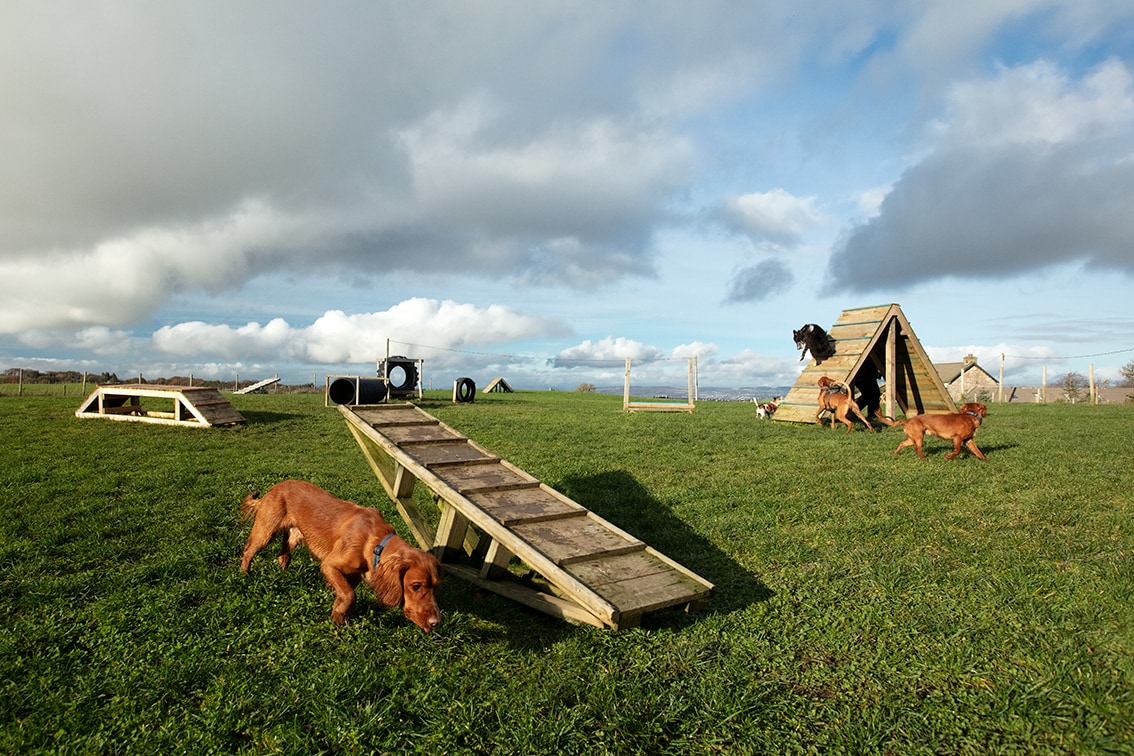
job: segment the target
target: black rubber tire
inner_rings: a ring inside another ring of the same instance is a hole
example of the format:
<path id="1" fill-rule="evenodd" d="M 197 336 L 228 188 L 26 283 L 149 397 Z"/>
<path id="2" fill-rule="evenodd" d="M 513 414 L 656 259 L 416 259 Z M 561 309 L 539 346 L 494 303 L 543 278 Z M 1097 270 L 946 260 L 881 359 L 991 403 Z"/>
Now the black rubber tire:
<path id="1" fill-rule="evenodd" d="M 464 403 L 470 403 L 474 401 L 476 392 L 476 386 L 474 381 L 470 378 L 466 377 L 461 377 L 455 382 L 454 393 L 455 402 Z"/>

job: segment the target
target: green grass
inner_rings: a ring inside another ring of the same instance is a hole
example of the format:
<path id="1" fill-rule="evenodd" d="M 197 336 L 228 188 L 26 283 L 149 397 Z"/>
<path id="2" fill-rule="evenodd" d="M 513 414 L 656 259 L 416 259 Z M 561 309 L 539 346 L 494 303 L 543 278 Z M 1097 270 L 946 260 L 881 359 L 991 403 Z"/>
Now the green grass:
<path id="1" fill-rule="evenodd" d="M 642 628 L 617 633 L 566 624 L 450 579 L 441 586 L 444 626 L 428 636 L 362 591 L 349 627 L 330 624 L 331 594 L 305 550 L 285 573 L 261 555 L 247 579 L 237 568 L 248 526 L 237 515 L 244 494 L 291 476 L 310 480 L 341 496 L 378 507 L 407 535 L 341 418 L 319 395 L 233 396 L 249 423 L 229 429 L 193 429 L 73 417 L 81 396 L 0 398 L 0 752 L 13 753 L 753 753 L 1129 753 L 1134 739 L 1134 478 L 1129 459 L 1134 406 L 994 406 L 977 440 L 989 460 L 944 460 L 945 442 L 928 438 L 924 463 L 908 449 L 894 459 L 900 431 L 871 434 L 756 421 L 751 403 L 700 403 L 693 414 L 622 413 L 620 396 L 540 392 L 493 395 L 455 406 L 438 391 L 421 403 L 426 410 L 717 584 L 709 610 L 692 616 L 671 610 L 648 615 Z"/>

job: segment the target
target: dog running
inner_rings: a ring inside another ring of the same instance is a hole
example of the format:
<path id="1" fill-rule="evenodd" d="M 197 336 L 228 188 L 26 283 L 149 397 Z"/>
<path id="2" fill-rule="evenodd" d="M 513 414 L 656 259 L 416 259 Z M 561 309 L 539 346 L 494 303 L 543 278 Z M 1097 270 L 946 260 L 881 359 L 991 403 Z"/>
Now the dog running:
<path id="1" fill-rule="evenodd" d="M 967 403 L 962 405 L 959 413 L 916 415 L 896 422 L 880 416 L 883 423 L 892 427 L 904 427 L 905 438 L 896 449 L 893 456 L 898 456 L 904 447 L 913 446 L 918 456 L 924 460 L 923 443 L 925 434 L 933 435 L 952 442 L 954 447 L 953 451 L 945 455 L 945 459 L 953 459 L 961 453 L 962 445 L 966 446 L 979 460 L 986 460 L 985 456 L 975 444 L 975 436 L 987 414 L 987 405 L 980 403 Z"/>
<path id="2" fill-rule="evenodd" d="M 428 634 L 440 625 L 441 616 L 434 594 L 440 580 L 440 564 L 436 557 L 413 546 L 397 535 L 377 510 L 342 500 L 306 481 L 290 480 L 276 484 L 260 499 L 255 491 L 243 500 L 241 508 L 245 518 L 254 517 L 254 523 L 243 553 L 241 568 L 247 575 L 253 557 L 277 535 L 283 534 L 278 563 L 282 569 L 288 568 L 293 548 L 305 542 L 320 565 L 320 569 L 336 596 L 331 617 L 333 622 L 341 625 L 355 602 L 355 589 L 362 580 L 369 584 L 378 600 L 387 607 L 402 606 L 404 616 Z"/>

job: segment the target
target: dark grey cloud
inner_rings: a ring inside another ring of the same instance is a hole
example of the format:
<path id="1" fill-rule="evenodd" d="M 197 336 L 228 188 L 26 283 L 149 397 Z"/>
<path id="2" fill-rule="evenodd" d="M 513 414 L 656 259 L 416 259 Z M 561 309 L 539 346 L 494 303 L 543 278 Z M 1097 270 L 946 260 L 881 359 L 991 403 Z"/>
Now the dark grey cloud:
<path id="1" fill-rule="evenodd" d="M 1085 266 L 1134 276 L 1134 160 L 1115 160 L 1078 144 L 1068 145 L 1016 145 L 999 150 L 953 150 L 933 156 L 907 171 L 884 200 L 878 216 L 851 230 L 839 243 L 830 258 L 823 293 L 870 292 L 899 289 L 947 277 L 966 279 L 1004 278 L 1065 263 L 1079 262 Z"/>
<path id="2" fill-rule="evenodd" d="M 764 301 L 790 288 L 794 281 L 794 277 L 787 265 L 778 259 L 768 258 L 754 265 L 742 268 L 733 277 L 729 284 L 727 295 L 725 301 L 731 303 Z"/>

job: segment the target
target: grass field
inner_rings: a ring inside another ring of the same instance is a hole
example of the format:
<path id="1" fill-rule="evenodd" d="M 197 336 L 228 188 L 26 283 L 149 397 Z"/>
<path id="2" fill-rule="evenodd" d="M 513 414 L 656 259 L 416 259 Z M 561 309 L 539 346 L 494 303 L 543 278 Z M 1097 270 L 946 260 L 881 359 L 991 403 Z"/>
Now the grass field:
<path id="1" fill-rule="evenodd" d="M 615 633 L 561 622 L 450 579 L 440 589 L 444 624 L 428 636 L 362 591 L 350 626 L 329 623 L 332 596 L 305 550 L 285 573 L 261 555 L 247 578 L 237 568 L 248 525 L 237 518 L 242 496 L 289 477 L 305 478 L 343 497 L 378 507 L 408 536 L 339 415 L 317 395 L 232 396 L 249 423 L 228 429 L 195 429 L 74 418 L 81 397 L 0 397 L 0 753 L 135 753 L 707 754 L 712 753 L 1130 753 L 1134 742 L 1134 478 L 1130 462 L 1134 406 L 993 406 L 977 441 L 989 458 L 945 460 L 946 443 L 930 438 L 924 463 L 907 450 L 895 460 L 899 430 L 871 434 L 756 421 L 751 403 L 700 403 L 693 414 L 622 413 L 620 396 L 522 391 L 455 405 L 436 392 L 422 408 L 715 583 L 718 591 L 702 614 L 648 614 L 642 628 Z"/>

